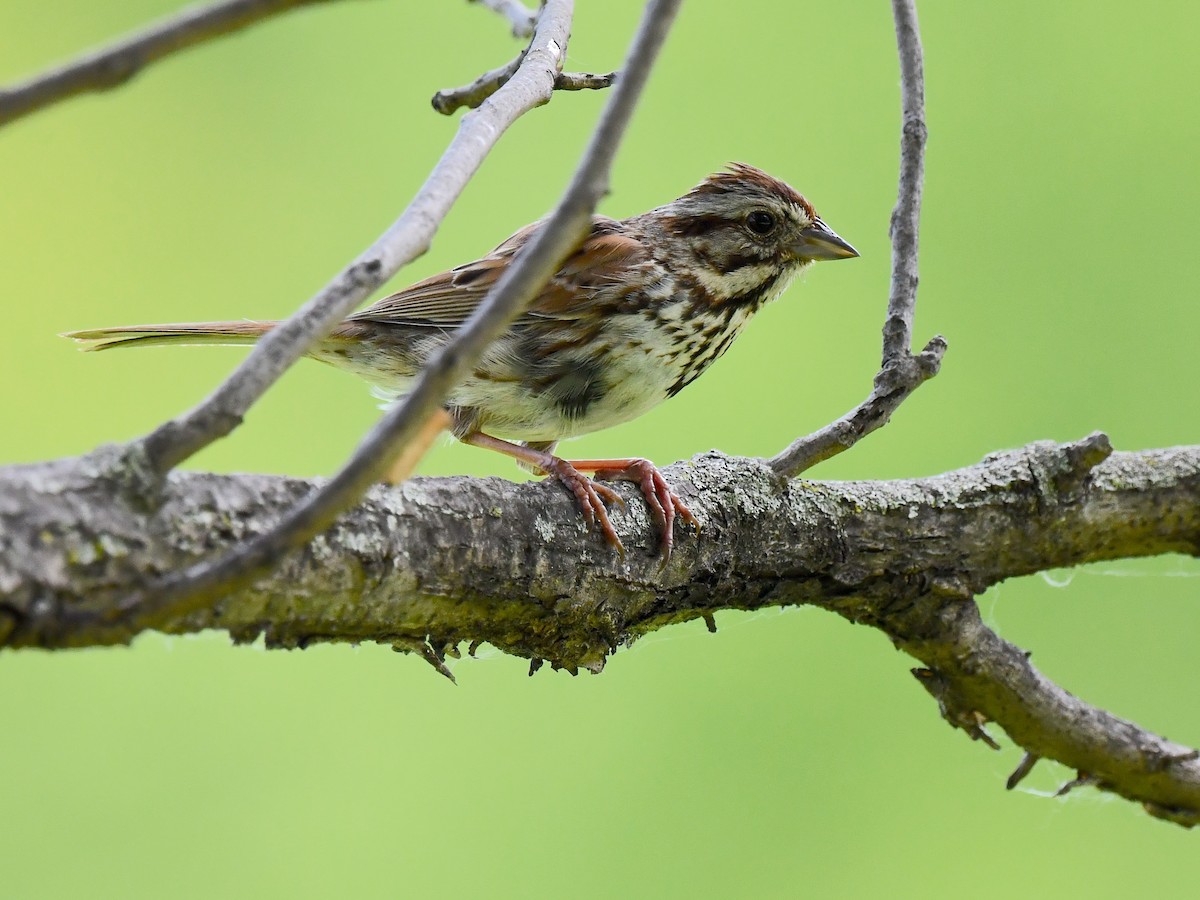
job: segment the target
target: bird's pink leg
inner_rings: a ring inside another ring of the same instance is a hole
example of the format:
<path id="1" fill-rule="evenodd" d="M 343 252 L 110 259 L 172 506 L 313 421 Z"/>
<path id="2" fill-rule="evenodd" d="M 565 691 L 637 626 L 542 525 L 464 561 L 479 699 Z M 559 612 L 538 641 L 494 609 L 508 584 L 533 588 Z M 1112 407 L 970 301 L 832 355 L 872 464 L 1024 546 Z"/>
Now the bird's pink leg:
<path id="1" fill-rule="evenodd" d="M 591 527 L 598 524 L 607 542 L 624 558 L 624 547 L 608 517 L 605 502 L 624 504 L 623 499 L 611 489 L 588 478 L 569 462 L 553 455 L 547 450 L 515 444 L 480 432 L 474 432 L 461 438 L 463 443 L 496 451 L 532 466 L 559 479 L 574 495 L 587 525 Z"/>

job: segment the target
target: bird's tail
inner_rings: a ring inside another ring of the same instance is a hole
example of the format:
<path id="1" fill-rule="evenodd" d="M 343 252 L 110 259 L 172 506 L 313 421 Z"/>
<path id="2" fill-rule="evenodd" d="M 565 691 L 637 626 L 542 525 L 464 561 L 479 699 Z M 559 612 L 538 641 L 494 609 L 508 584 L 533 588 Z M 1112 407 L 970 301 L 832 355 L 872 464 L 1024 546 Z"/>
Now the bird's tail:
<path id="1" fill-rule="evenodd" d="M 221 322 L 161 324 L 116 327 L 66 332 L 62 336 L 77 342 L 83 351 L 95 351 L 134 345 L 145 346 L 165 344 L 188 345 L 251 345 L 278 323 L 274 321 L 227 321 Z"/>

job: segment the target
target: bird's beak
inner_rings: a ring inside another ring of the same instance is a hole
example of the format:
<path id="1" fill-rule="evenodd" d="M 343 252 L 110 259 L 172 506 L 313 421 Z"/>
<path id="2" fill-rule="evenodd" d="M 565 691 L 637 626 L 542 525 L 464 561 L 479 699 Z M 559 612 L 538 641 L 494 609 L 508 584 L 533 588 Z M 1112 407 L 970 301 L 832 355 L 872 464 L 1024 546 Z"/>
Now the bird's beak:
<path id="1" fill-rule="evenodd" d="M 821 219 L 817 218 L 811 226 L 801 231 L 797 240 L 792 246 L 792 252 L 798 258 L 809 260 L 832 260 L 858 257 L 859 253 L 847 242 L 826 225 Z"/>

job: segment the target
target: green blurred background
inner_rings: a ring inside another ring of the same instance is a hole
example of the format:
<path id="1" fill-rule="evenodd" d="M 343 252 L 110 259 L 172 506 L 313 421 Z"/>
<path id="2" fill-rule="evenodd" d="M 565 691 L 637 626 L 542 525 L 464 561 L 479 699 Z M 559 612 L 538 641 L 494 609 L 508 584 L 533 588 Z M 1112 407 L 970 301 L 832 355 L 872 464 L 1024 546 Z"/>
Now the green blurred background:
<path id="1" fill-rule="evenodd" d="M 459 687 L 383 647 L 320 647 L 300 654 L 229 647 L 225 636 L 144 637 L 131 649 L 0 655 L 1 763 L 0 896 L 398 896 L 465 891 L 486 896 L 1012 896 L 1173 895 L 1200 876 L 1196 837 L 1095 792 L 1047 797 L 1070 773 L 1043 764 L 1015 794 L 1002 789 L 1019 751 L 991 752 L 947 727 L 886 638 L 818 611 L 795 610 L 719 616 L 715 637 L 697 623 L 660 632 L 617 654 L 602 676 L 526 675 L 528 663 L 491 653 L 453 664 Z M 338 3 L 303 11 L 160 64 L 117 92 L 75 100 L 0 131 L 1 463 L 63 456 L 140 434 L 201 398 L 241 356 L 237 350 L 162 350 L 85 357 L 54 335 L 66 329 L 154 321 L 286 316 L 399 214 L 456 127 L 428 109 L 429 95 L 505 60 L 519 47 L 493 15 L 455 0 Z M 1193 3 L 1029 2 L 991 4 L 925 0 L 920 7 L 926 49 L 930 135 L 917 340 L 941 331 L 951 344 L 942 375 L 917 393 L 886 430 L 813 474 L 825 478 L 904 478 L 971 464 L 992 450 L 1106 429 L 1122 450 L 1200 441 L 1198 375 L 1200 15 Z M 886 296 L 898 129 L 898 81 L 889 4 L 762 1 L 687 4 L 619 157 L 604 212 L 620 217 L 669 200 L 730 159 L 753 162 L 801 188 L 863 259 L 818 268 L 757 321 L 710 375 L 642 420 L 575 442 L 577 456 L 642 454 L 664 463 L 710 449 L 765 456 L 855 404 L 869 390 Z M 1007 583 L 980 599 L 986 619 L 1072 692 L 1186 743 L 1200 743 L 1196 645 L 1200 565 L 1176 557 L 1098 566 Z M 480 254 L 554 204 L 605 98 L 563 94 L 513 127 L 449 217 L 430 252 L 395 280 L 396 287 Z M 191 461 L 197 469 L 330 474 L 378 414 L 364 387 L 348 376 L 305 362 L 269 393 L 236 434 Z M 5 0 L 0 5 L 0 81 L 10 81 L 178 8 L 167 0 Z M 618 65 L 640 9 L 625 1 L 580 4 L 568 67 L 602 72 Z M 439 446 L 423 472 L 519 475 L 503 458 L 469 448 Z"/>

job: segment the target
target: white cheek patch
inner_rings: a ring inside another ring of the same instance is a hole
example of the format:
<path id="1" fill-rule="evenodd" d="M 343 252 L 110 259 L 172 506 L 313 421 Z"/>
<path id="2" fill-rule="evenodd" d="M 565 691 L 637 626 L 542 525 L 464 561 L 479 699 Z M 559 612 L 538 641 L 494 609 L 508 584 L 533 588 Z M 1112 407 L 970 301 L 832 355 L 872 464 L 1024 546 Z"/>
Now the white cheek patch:
<path id="1" fill-rule="evenodd" d="M 723 299 L 732 297 L 749 292 L 761 286 L 777 272 L 776 267 L 770 263 L 763 263 L 743 266 L 727 274 L 721 274 L 712 270 L 705 266 L 698 267 L 694 274 L 705 289 L 714 295 Z"/>

